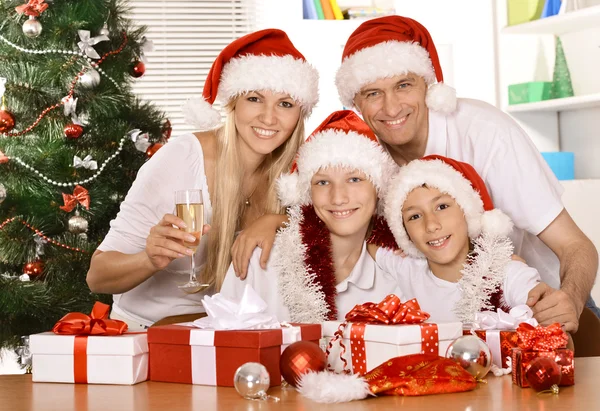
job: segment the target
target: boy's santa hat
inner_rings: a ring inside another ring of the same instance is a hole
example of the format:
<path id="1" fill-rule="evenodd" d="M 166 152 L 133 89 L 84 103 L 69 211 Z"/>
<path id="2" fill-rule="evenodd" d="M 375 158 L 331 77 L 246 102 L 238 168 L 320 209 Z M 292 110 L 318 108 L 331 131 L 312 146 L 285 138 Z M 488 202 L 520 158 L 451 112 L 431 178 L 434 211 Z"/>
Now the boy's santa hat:
<path id="1" fill-rule="evenodd" d="M 211 106 L 217 100 L 224 104 L 236 97 L 250 91 L 270 90 L 270 91 L 289 94 L 302 108 L 303 112 L 308 116 L 318 100 L 318 72 L 293 45 L 285 32 L 275 29 L 267 29 L 248 34 L 234 41 L 222 50 L 214 62 L 207 76 L 204 86 L 202 99 L 193 99 L 187 102 L 183 109 L 186 121 L 202 130 L 211 130 L 221 123 L 220 113 Z"/>
<path id="2" fill-rule="evenodd" d="M 384 198 L 384 215 L 397 244 L 408 256 L 424 258 L 423 254 L 419 251 L 411 241 L 405 229 L 402 216 L 403 205 L 409 193 L 415 189 L 424 185 L 438 190 L 453 197 L 464 213 L 467 223 L 469 237 L 474 239 L 483 234 L 500 237 L 505 237 L 511 232 L 513 224 L 509 217 L 498 209 L 494 209 L 493 203 L 484 182 L 471 165 L 438 155 L 430 155 L 419 160 L 415 160 L 400 168 L 399 172 L 392 178 Z"/>
<path id="3" fill-rule="evenodd" d="M 376 188 L 378 193 L 381 193 L 396 166 L 391 158 L 380 145 L 375 135 L 364 121 L 356 114 L 349 110 L 344 110 L 333 113 L 321 124 L 317 128 L 300 148 L 291 173 L 281 175 L 277 182 L 278 194 L 283 206 L 302 205 L 312 204 L 310 190 L 312 177 L 320 168 L 339 167 L 359 170 L 365 173 Z"/>
<path id="4" fill-rule="evenodd" d="M 443 75 L 436 49 L 430 34 L 424 26 L 412 19 L 400 16 L 387 16 L 363 22 L 350 36 L 343 51 L 342 63 L 336 75 L 336 83 L 342 104 L 347 107 L 354 107 L 354 98 L 363 86 L 384 78 L 413 73 L 423 78 L 428 87 L 426 102 L 428 109 L 445 113 L 453 112 L 456 107 L 456 93 L 453 88 L 443 83 Z"/>

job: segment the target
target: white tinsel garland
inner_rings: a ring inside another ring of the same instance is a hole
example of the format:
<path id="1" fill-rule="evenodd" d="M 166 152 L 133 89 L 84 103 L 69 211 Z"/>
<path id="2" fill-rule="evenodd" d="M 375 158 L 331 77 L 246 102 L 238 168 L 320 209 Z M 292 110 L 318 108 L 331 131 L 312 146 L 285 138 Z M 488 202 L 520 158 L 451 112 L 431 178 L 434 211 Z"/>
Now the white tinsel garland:
<path id="1" fill-rule="evenodd" d="M 300 205 L 288 208 L 289 222 L 277 235 L 274 246 L 278 251 L 279 258 L 273 262 L 274 267 L 279 274 L 278 280 L 279 288 L 283 303 L 289 310 L 291 322 L 306 323 L 321 323 L 327 319 L 328 310 L 324 293 L 314 281 L 316 274 L 308 272 L 305 262 L 306 245 L 302 243 L 300 229 L 303 218 Z"/>
<path id="2" fill-rule="evenodd" d="M 456 304 L 453 311 L 463 323 L 472 323 L 477 312 L 495 309 L 489 305 L 489 297 L 502 285 L 506 274 L 505 269 L 510 260 L 513 253 L 513 245 L 508 237 L 501 237 L 484 234 L 473 240 L 474 250 L 470 255 L 462 271 L 462 278 L 457 284 L 462 293 L 462 297 Z"/>

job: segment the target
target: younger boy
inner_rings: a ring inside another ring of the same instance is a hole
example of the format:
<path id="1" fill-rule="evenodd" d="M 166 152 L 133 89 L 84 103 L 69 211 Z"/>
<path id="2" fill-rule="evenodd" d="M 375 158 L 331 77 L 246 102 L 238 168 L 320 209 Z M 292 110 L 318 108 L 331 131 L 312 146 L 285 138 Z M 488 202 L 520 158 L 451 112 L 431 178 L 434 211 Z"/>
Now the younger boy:
<path id="1" fill-rule="evenodd" d="M 422 309 L 431 315 L 431 321 L 438 322 L 461 321 L 466 324 L 472 322 L 477 312 L 500 308 L 506 311 L 515 306 L 525 304 L 529 291 L 540 282 L 540 275 L 536 270 L 521 262 L 511 260 L 513 246 L 507 236 L 512 229 L 512 223 L 508 216 L 494 208 L 484 183 L 473 167 L 468 164 L 440 156 L 434 155 L 410 162 L 402 168 L 392 180 L 384 197 L 384 214 L 398 247 L 404 251 L 406 258 L 396 255 L 392 251 L 369 245 L 369 250 L 382 270 L 396 274 L 403 301 L 416 297 Z"/>

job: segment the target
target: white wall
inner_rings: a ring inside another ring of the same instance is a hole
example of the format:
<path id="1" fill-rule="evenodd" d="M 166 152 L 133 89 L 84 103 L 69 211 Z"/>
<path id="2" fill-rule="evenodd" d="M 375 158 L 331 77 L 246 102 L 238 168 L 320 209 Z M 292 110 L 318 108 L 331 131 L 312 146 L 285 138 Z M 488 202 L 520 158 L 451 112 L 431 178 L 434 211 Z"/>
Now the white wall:
<path id="1" fill-rule="evenodd" d="M 494 10 L 490 1 L 472 0 L 460 0 L 461 6 L 457 7 L 456 3 L 445 0 L 412 1 L 394 0 L 397 13 L 418 20 L 429 29 L 436 45 L 444 74 L 445 81 L 456 88 L 459 96 L 481 99 L 496 105 L 497 101 L 494 44 Z M 302 0 L 261 0 L 258 15 L 257 28 L 279 28 L 286 31 L 295 45 L 320 72 L 320 101 L 308 123 L 307 131 L 311 132 L 330 112 L 342 109 L 334 82 L 336 72 L 340 64 L 344 44 L 349 36 L 362 21 L 352 20 L 342 21 L 302 20 Z"/>

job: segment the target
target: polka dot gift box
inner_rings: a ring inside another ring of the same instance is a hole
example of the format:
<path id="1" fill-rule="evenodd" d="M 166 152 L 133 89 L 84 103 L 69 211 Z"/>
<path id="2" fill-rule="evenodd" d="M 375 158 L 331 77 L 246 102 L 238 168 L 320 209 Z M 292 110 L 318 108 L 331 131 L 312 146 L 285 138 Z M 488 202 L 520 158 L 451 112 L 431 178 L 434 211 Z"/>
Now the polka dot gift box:
<path id="1" fill-rule="evenodd" d="M 444 356 L 448 347 L 454 340 L 462 335 L 462 324 L 458 322 L 437 324 L 428 322 L 429 314 L 421 310 L 417 300 L 413 299 L 402 303 L 398 297 L 392 294 L 379 303 L 367 303 L 355 306 L 345 317 L 346 322 L 328 321 L 323 324 L 323 334 L 328 343 L 328 367 L 339 373 L 346 370 L 363 375 L 391 358 L 420 353 Z"/>

